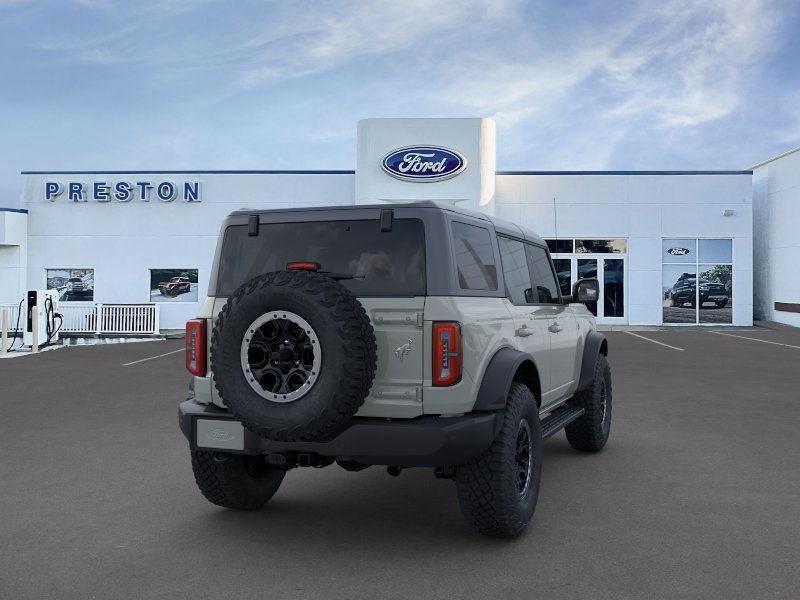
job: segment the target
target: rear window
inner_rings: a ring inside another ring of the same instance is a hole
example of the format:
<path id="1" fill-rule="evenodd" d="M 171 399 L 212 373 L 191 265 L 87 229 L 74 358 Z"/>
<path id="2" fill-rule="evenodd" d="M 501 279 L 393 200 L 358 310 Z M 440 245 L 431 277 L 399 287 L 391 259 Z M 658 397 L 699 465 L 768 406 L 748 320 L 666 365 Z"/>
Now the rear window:
<path id="1" fill-rule="evenodd" d="M 414 296 L 425 295 L 425 243 L 423 223 L 417 219 L 394 219 L 391 232 L 381 232 L 379 220 L 358 220 L 260 224 L 258 236 L 248 236 L 248 229 L 246 225 L 228 227 L 225 232 L 217 278 L 217 295 L 230 296 L 241 284 L 262 273 L 285 270 L 287 263 L 305 261 L 320 263 L 322 271 L 355 275 L 358 279 L 343 279 L 339 282 L 358 296 Z"/>

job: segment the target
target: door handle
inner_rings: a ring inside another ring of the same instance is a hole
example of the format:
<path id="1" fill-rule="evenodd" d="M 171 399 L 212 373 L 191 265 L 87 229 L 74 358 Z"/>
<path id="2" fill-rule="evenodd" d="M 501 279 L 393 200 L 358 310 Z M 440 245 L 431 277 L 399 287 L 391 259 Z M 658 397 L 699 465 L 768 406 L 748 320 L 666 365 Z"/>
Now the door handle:
<path id="1" fill-rule="evenodd" d="M 533 330 L 528 329 L 526 325 L 522 325 L 522 326 L 516 329 L 515 332 L 515 336 L 520 337 L 527 337 L 533 334 Z"/>
<path id="2" fill-rule="evenodd" d="M 557 323 L 559 322 L 554 322 L 548 327 L 548 331 L 552 333 L 557 333 L 563 330 L 563 328 Z"/>

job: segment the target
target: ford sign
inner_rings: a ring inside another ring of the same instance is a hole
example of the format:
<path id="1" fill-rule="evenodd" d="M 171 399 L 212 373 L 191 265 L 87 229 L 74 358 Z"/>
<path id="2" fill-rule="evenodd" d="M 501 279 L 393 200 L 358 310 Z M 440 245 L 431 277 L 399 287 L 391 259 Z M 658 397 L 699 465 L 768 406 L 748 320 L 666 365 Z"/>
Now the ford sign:
<path id="1" fill-rule="evenodd" d="M 690 250 L 686 248 L 680 247 L 672 247 L 667 250 L 667 253 L 674 256 L 683 256 L 689 254 Z"/>
<path id="2" fill-rule="evenodd" d="M 404 147 L 394 150 L 385 156 L 382 161 L 382 169 L 395 178 L 407 181 L 424 182 L 434 182 L 451 178 L 462 172 L 467 167 L 467 161 L 465 157 L 456 151 L 441 147 L 420 145 Z"/>

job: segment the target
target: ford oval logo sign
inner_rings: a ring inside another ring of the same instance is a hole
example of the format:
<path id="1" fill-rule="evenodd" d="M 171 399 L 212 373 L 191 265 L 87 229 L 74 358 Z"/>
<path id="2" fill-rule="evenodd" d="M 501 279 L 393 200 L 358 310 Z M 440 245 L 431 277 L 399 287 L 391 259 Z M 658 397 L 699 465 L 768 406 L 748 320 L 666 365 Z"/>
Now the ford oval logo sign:
<path id="1" fill-rule="evenodd" d="M 667 250 L 667 253 L 674 256 L 682 256 L 687 255 L 691 252 L 689 249 L 681 247 L 672 247 Z"/>
<path id="2" fill-rule="evenodd" d="M 382 167 L 389 175 L 402 180 L 420 182 L 434 182 L 451 178 L 462 172 L 467 167 L 467 161 L 465 157 L 456 151 L 437 146 L 419 145 L 421 146 L 410 146 L 397 149 L 386 155 L 382 161 Z"/>

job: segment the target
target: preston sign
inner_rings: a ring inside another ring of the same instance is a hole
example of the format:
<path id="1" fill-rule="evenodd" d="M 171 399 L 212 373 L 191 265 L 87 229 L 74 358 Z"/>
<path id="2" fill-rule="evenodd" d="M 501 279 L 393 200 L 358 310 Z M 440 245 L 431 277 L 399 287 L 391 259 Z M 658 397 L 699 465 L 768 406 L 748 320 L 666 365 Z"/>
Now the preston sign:
<path id="1" fill-rule="evenodd" d="M 201 202 L 201 190 L 199 182 L 189 181 L 178 183 L 171 181 L 138 181 L 134 182 L 124 181 L 110 182 L 106 181 L 82 182 L 63 182 L 47 181 L 44 185 L 45 200 L 53 202 L 59 197 L 63 195 L 67 200 L 75 202 L 86 202 L 90 200 L 101 202 L 129 202 L 135 200 L 148 202 L 152 199 L 164 202 L 171 202 L 179 198 L 187 202 Z"/>
<path id="2" fill-rule="evenodd" d="M 423 182 L 434 182 L 449 179 L 461 173 L 467 166 L 467 159 L 459 152 L 438 146 L 420 145 L 416 146 L 408 146 L 393 150 L 384 157 L 381 164 L 384 171 L 393 177 L 406 181 Z"/>

